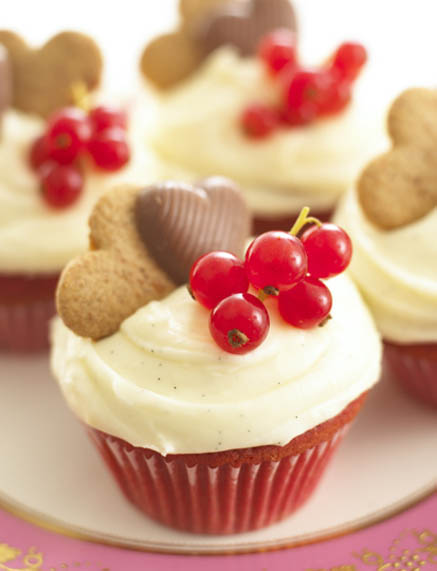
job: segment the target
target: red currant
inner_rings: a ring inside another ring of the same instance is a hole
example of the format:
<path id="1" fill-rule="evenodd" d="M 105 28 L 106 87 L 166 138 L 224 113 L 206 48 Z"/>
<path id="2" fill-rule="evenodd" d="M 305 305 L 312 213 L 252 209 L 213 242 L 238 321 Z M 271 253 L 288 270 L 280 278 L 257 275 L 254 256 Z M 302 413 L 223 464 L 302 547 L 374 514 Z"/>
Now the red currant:
<path id="1" fill-rule="evenodd" d="M 365 47 L 358 43 L 343 43 L 337 50 L 333 59 L 332 66 L 339 72 L 341 77 L 350 81 L 355 79 L 358 75 L 361 69 L 367 61 L 367 53 Z"/>
<path id="2" fill-rule="evenodd" d="M 90 110 L 89 117 L 93 130 L 96 132 L 102 131 L 111 127 L 118 127 L 125 130 L 127 129 L 127 113 L 121 109 L 107 105 L 102 105 Z"/>
<path id="3" fill-rule="evenodd" d="M 308 124 L 312 122 L 315 118 L 315 108 L 311 106 L 304 105 L 297 109 L 290 109 L 283 107 L 280 111 L 280 121 L 285 125 L 294 127 L 303 126 Z"/>
<path id="4" fill-rule="evenodd" d="M 88 150 L 94 161 L 97 166 L 104 170 L 111 171 L 120 170 L 130 159 L 130 151 L 124 130 L 118 127 L 113 127 L 94 134 L 88 145 Z"/>
<path id="5" fill-rule="evenodd" d="M 230 296 L 222 300 L 213 310 L 210 317 L 210 331 L 212 336 L 218 345 L 224 350 L 230 353 L 243 354 L 248 352 L 254 349 L 262 343 L 268 333 L 270 322 L 268 313 L 263 303 L 252 294 L 244 293 L 239 293 Z"/>
<path id="6" fill-rule="evenodd" d="M 336 225 L 331 223 L 325 223 L 320 226 L 314 225 L 304 232 L 301 239 L 308 257 L 308 271 L 311 276 L 319 278 L 329 278 L 339 274 L 345 270 L 350 262 L 352 254 L 352 243 L 350 238 L 344 230 Z"/>
<path id="7" fill-rule="evenodd" d="M 47 138 L 50 158 L 60 164 L 71 164 L 85 147 L 91 135 L 91 127 L 87 115 L 81 109 L 73 107 L 68 107 L 55 112 L 49 120 L 47 130 Z"/>
<path id="8" fill-rule="evenodd" d="M 39 171 L 41 182 L 42 195 L 47 203 L 53 208 L 60 209 L 67 207 L 74 203 L 79 197 L 83 188 L 83 178 L 81 172 L 75 167 L 71 165 L 59 165 L 53 161 L 43 164 Z"/>
<path id="9" fill-rule="evenodd" d="M 279 121 L 278 114 L 275 110 L 266 106 L 258 104 L 253 104 L 245 109 L 241 117 L 241 124 L 246 135 L 252 138 L 259 139 L 265 138 L 271 134 L 277 126 Z"/>
<path id="10" fill-rule="evenodd" d="M 258 50 L 258 55 L 266 65 L 268 70 L 274 75 L 278 74 L 286 66 L 290 66 L 297 67 L 296 39 L 293 32 L 284 28 L 280 28 L 266 35 L 261 41 Z"/>
<path id="11" fill-rule="evenodd" d="M 231 253 L 222 251 L 217 251 L 208 253 L 199 258 L 193 265 L 190 274 L 190 289 L 195 299 L 200 303 L 209 309 L 213 308 L 223 299 L 235 293 L 243 293 L 247 292 L 249 285 L 243 262 Z"/>
<path id="12" fill-rule="evenodd" d="M 31 167 L 36 170 L 45 162 L 49 160 L 49 151 L 48 142 L 46 136 L 42 135 L 35 140 L 31 146 L 29 155 L 29 159 Z"/>
<path id="13" fill-rule="evenodd" d="M 327 115 L 340 112 L 349 104 L 352 95 L 351 84 L 349 81 L 339 78 L 337 74 L 331 72 L 327 72 L 331 77 L 331 82 L 326 89 L 325 95 L 319 106 L 319 115 Z"/>
<path id="14" fill-rule="evenodd" d="M 329 79 L 326 72 L 316 72 L 300 70 L 293 75 L 291 80 L 285 88 L 285 98 L 286 116 L 288 116 L 290 124 L 303 124 L 312 121 L 318 114 L 320 108 L 323 104 L 326 92 L 329 85 Z"/>
<path id="15" fill-rule="evenodd" d="M 308 276 L 291 289 L 279 294 L 278 303 L 278 308 L 281 315 L 284 320 L 295 327 L 302 329 L 308 329 L 318 325 L 328 317 L 332 306 L 332 297 L 328 288 L 323 282 L 316 278 Z"/>
<path id="16" fill-rule="evenodd" d="M 291 288 L 307 274 L 307 257 L 301 241 L 296 237 L 286 232 L 280 231 L 271 231 L 262 234 L 253 240 L 246 253 L 245 266 L 249 281 L 255 288 L 263 290 L 267 293 L 278 294 L 275 290 L 283 291 Z"/>

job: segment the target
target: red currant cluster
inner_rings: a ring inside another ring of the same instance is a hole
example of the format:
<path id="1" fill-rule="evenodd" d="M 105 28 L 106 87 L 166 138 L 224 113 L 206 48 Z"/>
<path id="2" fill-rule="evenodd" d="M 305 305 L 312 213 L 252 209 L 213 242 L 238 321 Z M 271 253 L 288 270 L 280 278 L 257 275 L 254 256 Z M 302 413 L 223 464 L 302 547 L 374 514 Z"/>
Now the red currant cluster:
<path id="1" fill-rule="evenodd" d="M 56 112 L 48 120 L 46 132 L 35 140 L 31 146 L 29 158 L 31 167 L 36 171 L 41 181 L 42 195 L 49 205 L 58 209 L 67 207 L 79 199 L 83 186 L 83 175 L 79 161 L 86 153 L 97 167 L 106 171 L 115 171 L 124 166 L 130 159 L 130 150 L 126 138 L 127 116 L 124 111 L 108 106 L 98 106 L 88 113 L 77 107 L 67 107 Z"/>
<path id="2" fill-rule="evenodd" d="M 326 64 L 316 71 L 303 68 L 299 65 L 294 34 L 290 30 L 280 29 L 266 35 L 260 43 L 258 54 L 270 74 L 278 79 L 282 93 L 280 106 L 276 108 L 258 104 L 249 105 L 241 115 L 242 128 L 247 135 L 253 138 L 265 138 L 281 125 L 290 127 L 308 124 L 318 118 L 336 113 L 344 109 L 351 99 L 351 87 L 367 59 L 365 47 L 357 43 L 343 43 Z"/>
<path id="3" fill-rule="evenodd" d="M 306 329 L 321 325 L 329 316 L 332 305 L 332 297 L 329 289 L 322 280 L 330 278 L 343 272 L 349 264 L 352 253 L 351 240 L 345 231 L 332 223 L 322 223 L 316 219 L 308 216 L 309 209 L 304 207 L 290 232 L 276 231 L 267 232 L 254 239 L 247 250 L 244 262 L 228 252 L 216 251 L 202 256 L 193 264 L 190 274 L 190 291 L 194 299 L 210 310 L 210 331 L 217 344 L 227 352 L 241 354 L 255 349 L 266 337 L 270 324 L 269 315 L 263 301 L 268 295 L 277 298 L 279 313 L 286 322 L 297 328 Z M 307 223 L 313 225 L 300 236 L 296 237 Z M 258 293 L 258 297 L 248 292 L 250 284 Z"/>

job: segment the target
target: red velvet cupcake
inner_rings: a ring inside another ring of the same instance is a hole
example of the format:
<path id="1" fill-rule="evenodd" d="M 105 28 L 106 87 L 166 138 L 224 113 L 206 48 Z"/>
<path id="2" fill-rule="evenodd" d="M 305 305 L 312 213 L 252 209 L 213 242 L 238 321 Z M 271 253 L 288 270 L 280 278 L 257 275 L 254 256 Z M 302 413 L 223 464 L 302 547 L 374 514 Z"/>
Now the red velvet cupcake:
<path id="1" fill-rule="evenodd" d="M 94 203 L 104 190 L 120 181 L 132 180 L 134 162 L 127 139 L 127 117 L 125 111 L 111 106 L 91 106 L 91 93 L 98 87 L 102 70 L 102 58 L 98 47 L 90 37 L 74 32 L 63 32 L 50 39 L 36 55 L 16 33 L 2 30 L 0 34 L 0 340 L 0 351 L 37 351 L 48 348 L 48 323 L 55 313 L 54 293 L 60 273 L 69 260 L 87 248 L 87 219 Z M 143 169 L 148 169 L 142 157 Z M 87 100 L 88 114 L 84 109 Z"/>
<path id="2" fill-rule="evenodd" d="M 142 73 L 159 91 L 156 129 L 151 132 L 148 143 L 161 162 L 163 178 L 179 177 L 195 181 L 202 177 L 218 174 L 232 178 L 241 186 L 254 218 L 254 233 L 287 228 L 287 223 L 298 215 L 302 205 L 308 205 L 314 215 L 323 220 L 329 218 L 342 194 L 352 185 L 359 171 L 375 151 L 383 149 L 386 144 L 383 130 L 385 106 L 374 90 L 355 84 L 367 60 L 366 48 L 358 43 L 344 42 L 318 67 L 306 67 L 299 51 L 299 36 L 291 3 L 286 0 L 249 0 L 244 3 L 230 0 L 213 8 L 207 3 L 186 9 L 190 3 L 181 1 L 182 28 L 173 33 L 155 39 L 145 48 L 141 62 Z"/>
<path id="3" fill-rule="evenodd" d="M 410 89 L 399 96 L 394 102 L 389 113 L 388 127 L 393 143 L 392 149 L 369 164 L 361 175 L 357 188 L 343 202 L 335 219 L 347 229 L 353 241 L 355 253 L 351 265 L 351 272 L 371 309 L 385 342 L 385 368 L 388 374 L 413 396 L 429 405 L 437 406 L 437 242 L 435 238 L 437 225 L 437 198 L 435 180 L 434 148 L 437 143 L 437 122 L 434 110 L 437 103 L 437 90 Z"/>
<path id="4" fill-rule="evenodd" d="M 59 315 L 53 329 L 52 369 L 70 407 L 86 427 L 125 496 L 144 513 L 163 524 L 196 533 L 234 533 L 257 529 L 288 516 L 309 498 L 332 455 L 379 375 L 381 347 L 374 325 L 353 284 L 344 276 L 333 277 L 345 269 L 351 255 L 347 235 L 332 225 L 313 226 L 297 239 L 300 228 L 311 222 L 305 209 L 291 233 L 275 234 L 274 241 L 260 237 L 249 246 L 244 264 L 242 258 L 251 220 L 239 192 L 230 181 L 216 177 L 194 186 L 169 182 L 144 189 L 115 189 L 100 200 L 91 216 L 91 242 L 98 249 L 73 261 L 62 274 L 57 293 Z M 289 253 L 280 262 L 283 248 Z M 254 286 L 262 291 L 257 299 Z M 278 298 L 268 294 L 277 289 Z"/>
<path id="5" fill-rule="evenodd" d="M 48 348 L 48 334 L 49 322 L 55 313 L 55 304 L 54 300 L 56 287 L 59 275 L 42 275 L 38 276 L 16 275 L 0 275 L 0 348 L 7 351 L 24 352 L 44 350 Z"/>
<path id="6" fill-rule="evenodd" d="M 284 446 L 263 446 L 212 453 L 163 455 L 151 449 L 133 446 L 124 440 L 91 428 L 87 430 L 126 497 L 149 517 L 168 526 L 195 533 L 228 534 L 255 530 L 286 518 L 307 501 L 316 487 L 334 453 L 365 400 L 367 394 L 363 394 L 344 409 L 340 414 L 296 437 Z"/>

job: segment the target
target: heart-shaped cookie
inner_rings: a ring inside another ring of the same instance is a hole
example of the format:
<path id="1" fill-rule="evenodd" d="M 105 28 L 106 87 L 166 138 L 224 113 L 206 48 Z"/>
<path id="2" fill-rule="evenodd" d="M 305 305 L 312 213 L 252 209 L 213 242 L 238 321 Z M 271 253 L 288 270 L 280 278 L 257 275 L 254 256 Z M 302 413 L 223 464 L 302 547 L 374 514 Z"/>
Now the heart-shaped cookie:
<path id="1" fill-rule="evenodd" d="M 147 45 L 142 54 L 140 63 L 140 67 L 145 77 L 146 77 L 159 88 L 164 89 L 168 88 L 181 81 L 187 77 L 197 69 L 204 58 L 185 30 L 181 29 L 171 33 L 158 36 Z"/>
<path id="2" fill-rule="evenodd" d="M 392 143 L 392 150 L 374 159 L 363 171 L 358 182 L 358 195 L 360 203 L 368 219 L 375 225 L 386 230 L 399 228 L 420 219 L 437 206 L 437 90 L 414 88 L 403 92 L 392 104 L 388 117 L 388 128 Z"/>
<path id="3" fill-rule="evenodd" d="M 230 0 L 179 0 L 179 12 L 182 19 L 182 25 L 185 29 L 186 26 L 190 27 L 204 17 L 215 8 L 220 5 L 229 2 Z M 237 2 L 243 2 L 248 0 L 231 0 Z"/>
<path id="4" fill-rule="evenodd" d="M 249 232 L 249 213 L 238 191 L 228 180 L 217 177 L 203 181 L 196 186 L 177 183 L 166 183 L 150 187 L 144 190 L 130 187 L 120 187 L 105 194 L 97 203 L 90 218 L 90 235 L 91 251 L 70 262 L 62 273 L 57 290 L 57 310 L 65 324 L 79 336 L 99 339 L 116 332 L 123 321 L 146 303 L 163 298 L 176 288 L 179 283 L 186 283 L 192 262 L 200 255 L 214 249 L 229 250 L 241 255 Z"/>
<path id="5" fill-rule="evenodd" d="M 46 117 L 59 108 L 73 103 L 73 85 L 80 83 L 84 84 L 90 91 L 96 88 L 100 82 L 103 64 L 100 51 L 94 40 L 83 34 L 72 32 L 64 32 L 55 36 L 40 48 L 34 49 L 30 48 L 23 39 L 13 32 L 2 30 L 0 34 L 0 44 L 4 45 L 8 51 L 11 64 L 13 84 L 12 103 L 15 108 L 26 112 L 33 113 Z"/>
<path id="6" fill-rule="evenodd" d="M 246 3 L 236 2 L 231 2 L 219 7 L 200 24 L 197 31 L 197 41 L 206 55 L 221 46 L 230 45 L 236 48 L 242 56 L 249 56 L 254 54 L 262 37 L 267 33 L 277 28 L 286 28 L 296 31 L 296 20 L 294 11 L 289 0 L 250 0 Z"/>
<path id="7" fill-rule="evenodd" d="M 179 7 L 181 22 L 179 28 L 174 31 L 156 38 L 146 46 L 142 54 L 140 65 L 143 75 L 157 87 L 161 89 L 170 88 L 188 77 L 197 70 L 208 55 L 214 50 L 224 45 L 234 46 L 242 55 L 250 55 L 254 54 L 260 40 L 265 33 L 279 27 L 296 30 L 296 21 L 294 11 L 289 0 L 180 0 Z"/>
<path id="8" fill-rule="evenodd" d="M 230 180 L 220 177 L 211 177 L 193 186 L 170 182 L 150 189 L 145 189 L 138 197 L 136 207 L 137 228 L 148 250 L 157 263 L 177 285 L 188 282 L 190 269 L 195 260 L 202 255 L 213 250 L 226 250 L 238 256 L 243 256 L 244 245 L 250 230 L 250 215 L 239 191 Z"/>
<path id="9" fill-rule="evenodd" d="M 140 68 L 144 76 L 157 87 L 161 89 L 167 89 L 180 82 L 193 73 L 201 64 L 205 56 L 199 48 L 192 36 L 202 19 L 214 8 L 229 0 L 180 0 L 179 7 L 181 22 L 178 29 L 156 37 L 144 48 L 140 61 Z"/>

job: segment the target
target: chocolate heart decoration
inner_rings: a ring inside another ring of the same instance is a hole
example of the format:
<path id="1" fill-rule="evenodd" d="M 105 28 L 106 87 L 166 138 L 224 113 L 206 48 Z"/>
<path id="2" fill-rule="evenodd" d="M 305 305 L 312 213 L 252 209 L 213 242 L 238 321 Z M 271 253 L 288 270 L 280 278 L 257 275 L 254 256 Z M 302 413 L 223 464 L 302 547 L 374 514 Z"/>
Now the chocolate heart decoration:
<path id="1" fill-rule="evenodd" d="M 73 32 L 64 32 L 55 36 L 39 49 L 31 49 L 22 38 L 15 33 L 5 30 L 0 30 L 0 41 L 7 49 L 11 65 L 13 86 L 12 101 L 13 106 L 25 112 L 35 113 L 44 117 L 63 106 L 73 103 L 73 84 L 83 83 L 90 91 L 99 85 L 103 65 L 100 50 L 93 40 L 88 36 Z"/>
<path id="2" fill-rule="evenodd" d="M 225 45 L 234 46 L 242 56 L 249 56 L 255 53 L 261 39 L 266 33 L 277 28 L 286 28 L 296 31 L 296 20 L 294 11 L 289 0 L 250 0 L 246 3 L 231 2 L 219 7 L 204 20 L 197 30 L 197 41 L 207 55 L 219 47 Z"/>
<path id="3" fill-rule="evenodd" d="M 0 118 L 3 113 L 9 106 L 11 102 L 12 90 L 12 80 L 9 60 L 7 52 L 5 48 L 0 45 Z"/>
<path id="4" fill-rule="evenodd" d="M 147 249 L 162 270 L 177 284 L 188 283 L 190 269 L 195 260 L 202 255 L 213 250 L 223 250 L 231 252 L 238 256 L 243 256 L 245 243 L 250 233 L 250 214 L 239 190 L 227 179 L 220 177 L 211 177 L 193 185 L 169 182 L 143 190 L 139 195 L 136 202 L 136 221 L 138 231 Z"/>

